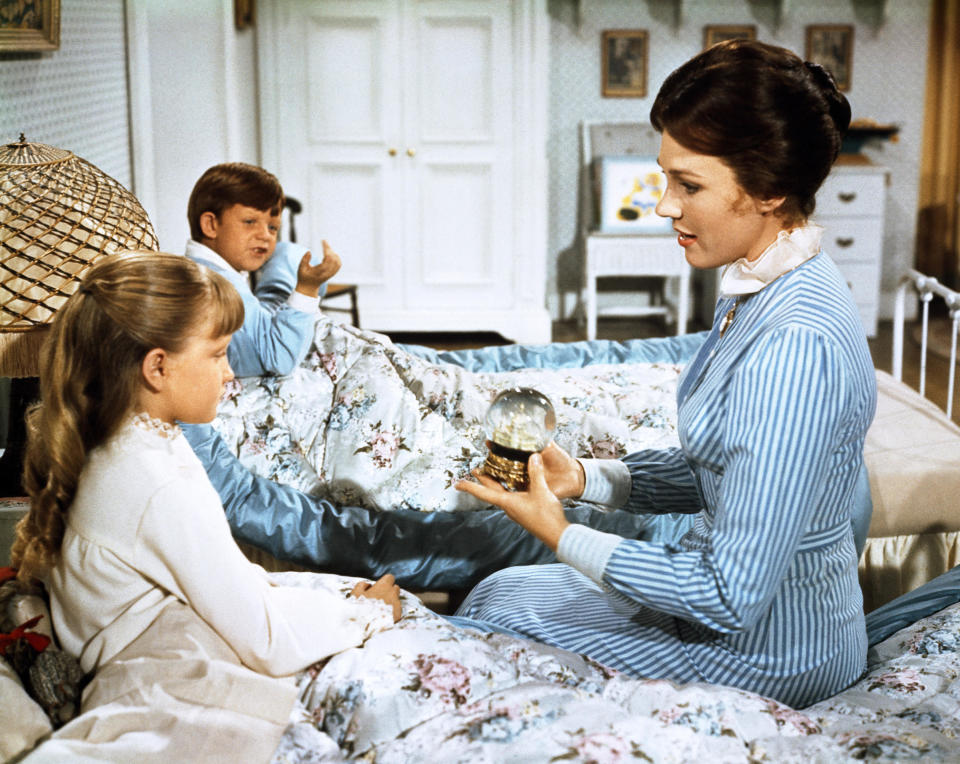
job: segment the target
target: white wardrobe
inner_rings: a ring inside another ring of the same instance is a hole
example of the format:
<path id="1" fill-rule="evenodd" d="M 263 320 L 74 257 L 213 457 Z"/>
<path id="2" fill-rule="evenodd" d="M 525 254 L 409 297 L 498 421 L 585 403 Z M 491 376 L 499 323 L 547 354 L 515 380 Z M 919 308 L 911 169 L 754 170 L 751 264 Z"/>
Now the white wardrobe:
<path id="1" fill-rule="evenodd" d="M 547 21 L 544 0 L 278 0 L 260 5 L 258 23 L 261 140 L 264 164 L 276 171 L 289 195 L 299 198 L 305 208 L 297 223 L 299 238 L 316 248 L 327 238 L 345 264 L 336 281 L 358 283 L 362 326 L 373 330 L 412 331 L 493 330 L 519 342 L 549 342 L 551 322 L 545 306 L 546 212 Z"/>

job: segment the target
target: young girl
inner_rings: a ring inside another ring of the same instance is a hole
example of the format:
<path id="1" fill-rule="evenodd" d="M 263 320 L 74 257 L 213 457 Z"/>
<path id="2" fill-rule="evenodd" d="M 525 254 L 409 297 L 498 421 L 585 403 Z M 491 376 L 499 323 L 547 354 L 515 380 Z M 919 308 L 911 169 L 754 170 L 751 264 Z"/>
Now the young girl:
<path id="1" fill-rule="evenodd" d="M 849 104 L 823 69 L 782 48 L 741 40 L 714 45 L 669 75 L 653 104 L 651 122 L 662 134 L 659 159 L 669 181 L 656 212 L 672 219 L 687 261 L 698 268 L 724 267 L 713 331 L 680 379 L 678 394 L 680 449 L 639 452 L 618 461 L 575 460 L 554 446 L 530 458 L 531 490 L 511 495 L 487 477 L 458 487 L 497 505 L 556 552 L 563 565 L 512 568 L 491 576 L 473 591 L 459 612 L 573 650 L 638 676 L 728 684 L 765 694 L 797 707 L 813 703 L 854 682 L 866 667 L 866 637 L 854 531 L 863 476 L 863 442 L 876 402 L 875 376 L 861 323 L 846 282 L 820 246 L 821 227 L 808 223 L 817 190 L 834 162 L 850 118 Z M 693 527 L 676 545 L 639 541 L 566 522 L 557 497 L 579 497 L 639 512 L 685 512 L 697 515 Z"/>
<path id="2" fill-rule="evenodd" d="M 54 627 L 64 649 L 79 657 L 83 669 L 96 675 L 85 691 L 82 716 L 56 734 L 60 738 L 84 740 L 122 758 L 123 748 L 146 729 L 158 730 L 157 749 L 169 761 L 199 761 L 220 751 L 244 751 L 244 760 L 266 760 L 280 738 L 296 692 L 287 675 L 361 642 L 400 618 L 399 592 L 391 576 L 355 587 L 350 598 L 317 589 L 272 586 L 263 570 L 247 561 L 234 543 L 219 498 L 177 424 L 208 422 L 214 417 L 224 384 L 233 377 L 225 349 L 244 316 L 240 297 L 224 278 L 180 256 L 138 252 L 104 259 L 90 269 L 79 290 L 56 316 L 41 363 L 41 402 L 29 412 L 24 481 L 32 507 L 19 525 L 12 556 L 21 578 L 42 577 L 48 586 Z"/>

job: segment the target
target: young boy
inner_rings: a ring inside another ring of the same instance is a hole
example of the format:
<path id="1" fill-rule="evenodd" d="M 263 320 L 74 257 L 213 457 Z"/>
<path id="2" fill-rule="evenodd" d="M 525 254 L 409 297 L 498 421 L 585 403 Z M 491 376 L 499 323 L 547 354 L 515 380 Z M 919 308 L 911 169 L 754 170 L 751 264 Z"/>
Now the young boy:
<path id="1" fill-rule="evenodd" d="M 311 252 L 290 242 L 277 243 L 284 197 L 282 187 L 274 175 L 257 166 L 236 162 L 215 165 L 206 171 L 195 184 L 189 199 L 187 213 L 192 234 L 185 251 L 187 257 L 224 275 L 241 294 L 245 311 L 244 325 L 233 337 L 228 348 L 228 359 L 236 377 L 290 373 L 304 357 L 310 345 L 324 282 L 336 274 L 342 264 L 340 258 L 324 240 L 322 261 L 311 265 Z M 251 287 L 251 273 L 256 284 Z"/>

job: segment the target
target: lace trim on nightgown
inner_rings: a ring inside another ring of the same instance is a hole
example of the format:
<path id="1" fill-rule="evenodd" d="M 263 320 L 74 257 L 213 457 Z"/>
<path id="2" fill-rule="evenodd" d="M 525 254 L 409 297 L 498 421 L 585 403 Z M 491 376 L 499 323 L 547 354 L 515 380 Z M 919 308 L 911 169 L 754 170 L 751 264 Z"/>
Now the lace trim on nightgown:
<path id="1" fill-rule="evenodd" d="M 133 416 L 131 421 L 139 429 L 157 434 L 166 439 L 174 439 L 182 432 L 177 424 L 171 424 L 150 416 L 144 411 Z"/>

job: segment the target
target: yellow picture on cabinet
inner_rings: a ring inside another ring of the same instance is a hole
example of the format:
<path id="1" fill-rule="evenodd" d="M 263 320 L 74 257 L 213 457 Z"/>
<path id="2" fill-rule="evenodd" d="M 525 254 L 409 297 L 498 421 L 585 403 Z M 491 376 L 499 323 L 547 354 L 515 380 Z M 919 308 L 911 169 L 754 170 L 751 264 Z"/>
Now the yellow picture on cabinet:
<path id="1" fill-rule="evenodd" d="M 666 189 L 666 178 L 653 157 L 617 156 L 601 157 L 601 205 L 600 226 L 601 232 L 618 233 L 639 233 L 654 234 L 669 233 L 672 229 L 672 220 L 657 215 L 655 209 Z"/>

